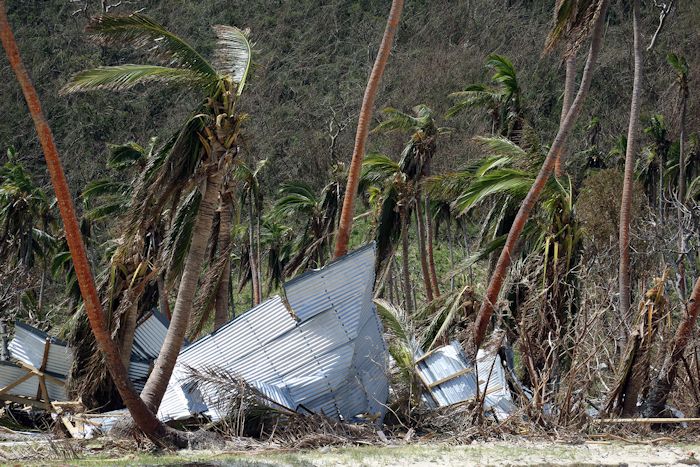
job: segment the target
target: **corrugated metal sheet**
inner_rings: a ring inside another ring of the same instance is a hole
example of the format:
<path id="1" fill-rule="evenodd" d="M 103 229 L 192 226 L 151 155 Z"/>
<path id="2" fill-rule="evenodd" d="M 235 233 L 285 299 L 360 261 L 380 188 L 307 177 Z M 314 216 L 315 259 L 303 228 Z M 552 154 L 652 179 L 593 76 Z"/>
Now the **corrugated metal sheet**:
<path id="1" fill-rule="evenodd" d="M 198 413 L 206 413 L 215 418 L 222 416 L 218 410 L 218 395 L 210 388 L 199 388 L 195 391 L 187 391 L 187 368 L 220 368 L 242 378 L 280 406 L 288 409 L 323 413 L 334 418 L 350 419 L 368 412 L 379 418 L 383 416 L 388 395 L 387 353 L 379 320 L 371 300 L 374 280 L 374 245 L 368 245 L 321 269 L 308 272 L 285 284 L 286 303 L 279 297 L 273 297 L 222 327 L 218 331 L 191 344 L 180 353 L 174 376 L 169 385 L 158 415 L 163 420 L 185 418 Z M 209 406 L 208 410 L 201 410 L 201 406 Z"/>
<path id="2" fill-rule="evenodd" d="M 168 319 L 155 309 L 144 314 L 138 321 L 134 336 L 134 343 L 132 353 L 135 357 L 142 359 L 151 360 L 157 358 L 166 335 L 168 327 Z"/>
<path id="3" fill-rule="evenodd" d="M 65 378 L 70 371 L 73 360 L 73 356 L 72 351 L 68 348 L 66 343 L 55 338 L 49 336 L 45 333 L 27 324 L 17 321 L 15 324 L 15 330 L 14 337 L 8 346 L 12 358 L 20 360 L 27 364 L 39 369 L 42 365 L 46 343 L 49 342 L 49 352 L 45 367 L 45 372 L 54 376 Z"/>
<path id="4" fill-rule="evenodd" d="M 417 355 L 417 369 L 423 380 L 430 388 L 430 396 L 425 397 L 426 403 L 443 407 L 477 398 L 477 383 L 480 397 L 485 393 L 484 408 L 493 412 L 499 420 L 510 415 L 514 408 L 510 391 L 507 384 L 505 370 L 498 355 L 494 353 L 487 353 L 481 348 L 477 354 L 476 366 L 467 358 L 461 346 L 457 341 L 453 341 L 450 345 L 436 349 L 425 356 Z"/>
<path id="5" fill-rule="evenodd" d="M 32 377 L 10 389 L 7 395 L 19 396 L 34 399 L 36 399 L 38 394 L 43 400 L 43 396 L 40 390 L 40 383 L 37 375 Z M 27 375 L 28 371 L 10 362 L 0 362 L 0 387 L 5 387 L 13 383 Z M 60 384 L 50 379 L 46 379 L 46 386 L 50 400 L 67 400 L 65 385 Z M 56 378 L 62 381 L 65 383 L 64 379 Z"/>

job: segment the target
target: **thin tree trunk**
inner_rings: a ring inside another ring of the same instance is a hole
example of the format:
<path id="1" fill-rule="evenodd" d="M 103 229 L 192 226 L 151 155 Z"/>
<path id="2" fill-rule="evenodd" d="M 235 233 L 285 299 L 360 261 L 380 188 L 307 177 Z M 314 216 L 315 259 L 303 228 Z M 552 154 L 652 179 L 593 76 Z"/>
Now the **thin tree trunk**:
<path id="1" fill-rule="evenodd" d="M 375 62 L 365 91 L 359 116 L 353 153 L 349 169 L 347 182 L 335 245 L 334 258 L 339 258 L 347 253 L 349 239 L 352 228 L 355 200 L 357 193 L 370 123 L 374 107 L 376 93 L 392 48 L 394 36 L 397 29 L 404 2 L 403 0 L 393 0 L 386 26 Z"/>
<path id="2" fill-rule="evenodd" d="M 564 91 L 561 116 L 560 117 L 560 125 L 562 125 L 572 103 L 574 98 L 576 73 L 576 53 L 574 52 L 566 60 L 566 64 L 565 87 Z M 565 144 L 562 144 L 555 163 L 555 175 L 559 178 L 565 175 L 564 164 L 565 164 L 566 150 Z"/>
<path id="3" fill-rule="evenodd" d="M 251 272 L 252 302 L 253 306 L 260 304 L 261 300 L 260 288 L 258 270 L 257 255 L 255 251 L 255 221 L 253 201 L 251 192 L 248 209 L 249 209 L 249 260 Z"/>
<path id="4" fill-rule="evenodd" d="M 158 410 L 171 376 L 188 328 L 196 289 L 202 266 L 206 256 L 206 248 L 211 232 L 212 222 L 222 181 L 222 174 L 220 170 L 216 170 L 207 177 L 206 187 L 201 200 L 192 234 L 192 238 L 179 286 L 171 321 L 159 355 L 155 362 L 154 367 L 142 391 L 141 396 L 146 404 L 154 413 Z"/>
<path id="5" fill-rule="evenodd" d="M 677 374 L 680 362 L 682 361 L 683 355 L 690 340 L 700 311 L 700 277 L 696 282 L 690 299 L 687 306 L 687 313 L 684 319 L 680 324 L 671 345 L 671 351 L 668 353 L 659 375 L 653 383 L 648 396 L 642 408 L 642 413 L 644 417 L 656 417 L 663 413 Z"/>
<path id="6" fill-rule="evenodd" d="M 423 280 L 426 291 L 426 297 L 428 302 L 431 302 L 434 298 L 431 279 L 430 278 L 430 269 L 428 263 L 426 244 L 426 237 L 423 211 L 422 206 L 422 202 L 420 198 L 420 194 L 416 194 L 416 208 L 415 212 L 416 216 L 416 223 L 418 236 L 419 256 L 421 267 Z"/>
<path id="7" fill-rule="evenodd" d="M 430 211 L 429 196 L 425 195 L 425 214 L 426 236 L 426 245 L 428 261 L 430 272 L 431 287 L 436 298 L 440 296 L 440 292 L 438 282 L 434 258 L 434 236 L 431 212 Z"/>
<path id="8" fill-rule="evenodd" d="M 679 178 L 678 182 L 680 203 L 685 204 L 686 188 L 686 168 L 685 145 L 684 138 L 685 140 L 686 112 L 686 98 L 683 94 L 681 97 L 680 135 L 679 136 Z"/>
<path id="9" fill-rule="evenodd" d="M 619 247 L 620 251 L 619 276 L 620 313 L 623 318 L 628 317 L 630 312 L 631 291 L 630 284 L 630 238 L 631 206 L 633 193 L 635 156 L 636 152 L 640 110 L 640 101 L 642 82 L 642 66 L 643 62 L 641 40 L 639 29 L 639 0 L 635 0 L 633 6 L 634 65 L 634 76 L 627 139 L 624 180 L 620 214 Z"/>
<path id="10" fill-rule="evenodd" d="M 401 222 L 402 256 L 403 278 L 403 289 L 406 309 L 409 314 L 413 312 L 414 310 L 413 300 L 411 295 L 412 291 L 410 278 L 409 255 L 409 241 L 408 218 L 404 207 L 401 207 Z"/>
<path id="11" fill-rule="evenodd" d="M 231 239 L 231 215 L 230 208 L 226 200 L 226 196 L 222 196 L 222 203 L 220 211 L 220 225 L 218 239 L 217 251 L 221 254 L 225 254 L 229 256 L 226 261 L 219 283 L 215 300 L 214 330 L 216 331 L 228 321 L 229 317 L 229 289 L 231 266 L 229 250 Z"/>
<path id="12" fill-rule="evenodd" d="M 450 264 L 450 272 L 451 270 L 450 279 L 450 291 L 454 290 L 455 277 L 454 276 L 454 260 L 453 241 L 451 223 L 451 218 L 448 213 L 448 217 L 446 223 L 448 239 L 448 245 Z"/>
<path id="13" fill-rule="evenodd" d="M 125 314 L 121 325 L 124 328 L 121 329 L 120 350 L 122 362 L 128 374 L 130 364 L 132 349 L 134 340 L 138 315 L 138 301 L 131 304 Z"/>
<path id="14" fill-rule="evenodd" d="M 589 52 L 578 92 L 564 121 L 560 127 L 541 169 L 536 179 L 521 206 L 512 225 L 493 274 L 491 278 L 475 324 L 475 347 L 479 347 L 485 337 L 485 333 L 511 262 L 511 254 L 515 249 L 516 243 L 520 236 L 531 211 L 538 199 L 552 171 L 556 156 L 568 137 L 575 122 L 579 115 L 589 90 L 594 68 L 602 42 L 605 15 L 607 10 L 608 0 L 602 0 L 594 24 Z"/>
<path id="15" fill-rule="evenodd" d="M 164 278 L 162 274 L 159 274 L 156 281 L 158 290 L 158 296 L 160 312 L 164 314 L 169 321 L 172 317 L 170 307 L 168 296 L 168 292 L 165 286 Z"/>
<path id="16" fill-rule="evenodd" d="M 118 347 L 112 339 L 108 330 L 81 235 L 70 192 L 50 127 L 43 114 L 39 98 L 21 59 L 20 54 L 7 18 L 5 0 L 0 0 L 0 38 L 12 69 L 22 89 L 40 141 L 56 196 L 60 214 L 63 221 L 65 234 L 89 322 L 99 348 L 104 353 L 109 372 L 122 399 L 139 429 L 152 440 L 159 444 L 167 443 L 183 448 L 187 444 L 184 435 L 167 427 L 157 419 L 135 392 L 122 363 Z"/>

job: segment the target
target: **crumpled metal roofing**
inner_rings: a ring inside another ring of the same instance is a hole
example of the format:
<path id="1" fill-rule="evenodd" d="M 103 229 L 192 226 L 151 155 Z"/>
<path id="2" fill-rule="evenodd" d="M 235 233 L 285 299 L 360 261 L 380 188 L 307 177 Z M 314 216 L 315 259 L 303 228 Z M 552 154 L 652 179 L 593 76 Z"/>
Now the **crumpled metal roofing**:
<path id="1" fill-rule="evenodd" d="M 321 269 L 307 272 L 284 285 L 286 303 L 279 295 L 272 297 L 213 333 L 194 342 L 182 350 L 158 414 L 162 420 L 184 419 L 197 414 L 206 414 L 217 420 L 224 415 L 220 395 L 209 385 L 192 386 L 189 368 L 198 370 L 215 369 L 224 370 L 241 378 L 262 393 L 269 404 L 297 411 L 321 413 L 334 418 L 349 420 L 367 413 L 379 419 L 383 417 L 388 396 L 387 353 L 380 322 L 371 300 L 374 281 L 374 245 L 372 244 L 351 253 Z"/>
<path id="2" fill-rule="evenodd" d="M 496 353 L 487 352 L 480 348 L 477 354 L 477 361 L 475 366 L 466 355 L 458 341 L 452 341 L 449 345 L 434 350 L 427 354 L 417 355 L 416 368 L 428 394 L 425 399 L 430 405 L 444 407 L 484 396 L 484 409 L 493 411 L 498 419 L 503 419 L 508 417 L 514 409 L 511 392 L 508 387 L 505 370 L 501 361 Z"/>
<path id="3" fill-rule="evenodd" d="M 14 362 L 4 362 L 0 368 L 0 388 L 6 387 L 26 375 L 28 371 L 20 367 L 22 364 L 40 371 L 44 360 L 45 344 L 49 345 L 43 373 L 66 383 L 74 358 L 73 352 L 66 343 L 18 320 L 15 324 L 14 336 L 8 346 L 11 358 Z M 142 390 L 152 366 L 152 362 L 157 356 L 167 331 L 168 320 L 156 310 L 144 314 L 138 322 L 134 339 L 134 345 L 128 372 L 129 377 L 138 393 Z M 7 391 L 7 395 L 34 398 L 42 397 L 38 391 L 39 385 L 38 377 L 34 376 Z M 47 377 L 46 384 L 50 401 L 64 401 L 68 399 L 65 386 Z"/>

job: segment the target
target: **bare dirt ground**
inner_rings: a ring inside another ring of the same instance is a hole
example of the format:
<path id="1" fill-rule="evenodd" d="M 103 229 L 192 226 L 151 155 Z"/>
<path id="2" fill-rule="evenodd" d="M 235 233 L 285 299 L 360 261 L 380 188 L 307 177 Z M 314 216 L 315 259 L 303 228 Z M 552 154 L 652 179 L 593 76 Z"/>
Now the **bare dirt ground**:
<path id="1" fill-rule="evenodd" d="M 451 466 L 455 465 L 504 466 L 623 466 L 700 465 L 700 440 L 696 442 L 679 444 L 665 442 L 661 444 L 646 443 L 632 444 L 617 442 L 586 442 L 578 444 L 533 441 L 493 442 L 475 442 L 469 445 L 425 444 L 421 443 L 397 446 L 328 447 L 310 450 L 270 449 L 239 451 L 222 446 L 221 451 L 209 450 L 203 451 L 187 450 L 166 454 L 149 454 L 115 444 L 95 442 L 77 445 L 68 442 L 0 444 L 0 462 L 4 465 L 186 465 L 209 466 L 403 466 Z"/>

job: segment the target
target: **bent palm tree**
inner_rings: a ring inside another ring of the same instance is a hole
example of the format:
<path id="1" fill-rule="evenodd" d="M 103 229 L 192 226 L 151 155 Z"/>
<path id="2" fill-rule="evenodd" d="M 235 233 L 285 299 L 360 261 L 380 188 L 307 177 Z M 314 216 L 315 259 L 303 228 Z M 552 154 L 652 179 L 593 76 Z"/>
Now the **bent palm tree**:
<path id="1" fill-rule="evenodd" d="M 169 66 L 132 64 L 101 67 L 79 73 L 64 87 L 64 92 L 88 91 L 97 89 L 124 90 L 143 83 L 154 82 L 192 87 L 205 93 L 205 99 L 194 116 L 186 123 L 177 136 L 162 148 L 158 160 L 145 173 L 145 179 L 137 194 L 145 201 L 138 209 L 142 222 L 136 225 L 142 227 L 161 212 L 164 203 L 179 196 L 184 189 L 188 191 L 187 202 L 179 206 L 188 208 L 191 227 L 187 234 L 175 236 L 184 241 L 184 248 L 170 249 L 172 257 L 181 260 L 182 273 L 171 321 L 162 348 L 142 393 L 142 398 L 152 410 L 157 411 L 164 394 L 188 328 L 196 287 L 205 258 L 207 245 L 223 179 L 239 149 L 238 143 L 243 117 L 236 112 L 237 98 L 242 92 L 250 65 L 251 46 L 244 32 L 234 27 L 214 25 L 217 42 L 215 61 L 210 64 L 186 42 L 149 18 L 139 14 L 127 16 L 102 16 L 93 20 L 87 29 L 111 44 L 145 46 L 166 60 Z"/>
<path id="2" fill-rule="evenodd" d="M 43 114 L 37 93 L 23 64 L 7 18 L 4 0 L 0 0 L 0 38 L 12 68 L 22 89 L 36 128 L 56 195 L 60 213 L 64 223 L 66 238 L 73 260 L 76 273 L 90 323 L 100 349 L 105 355 L 106 361 L 121 397 L 137 425 L 146 435 L 157 443 L 170 442 L 175 445 L 182 446 L 186 445 L 184 437 L 161 423 L 134 391 L 123 366 L 118 348 L 112 340 L 107 328 L 76 217 L 71 196 L 51 130 Z"/>
<path id="3" fill-rule="evenodd" d="M 566 117 L 560 126 L 546 158 L 538 175 L 528 194 L 524 200 L 516 216 L 488 285 L 487 291 L 480 309 L 474 330 L 474 341 L 477 348 L 483 340 L 509 267 L 511 263 L 511 255 L 530 214 L 544 187 L 551 174 L 558 153 L 568 137 L 580 113 L 590 87 L 593 71 L 602 43 L 604 20 L 608 5 L 608 0 L 600 0 L 594 16 L 591 42 L 579 89 Z"/>
<path id="4" fill-rule="evenodd" d="M 336 239 L 334 258 L 339 258 L 347 253 L 353 219 L 355 200 L 359 185 L 366 143 L 377 89 L 387 63 L 392 46 L 394 36 L 397 29 L 404 2 L 403 0 L 393 0 L 387 23 L 377 56 L 365 91 L 361 108 L 359 115 L 354 148 L 349 170 L 341 214 Z"/>

